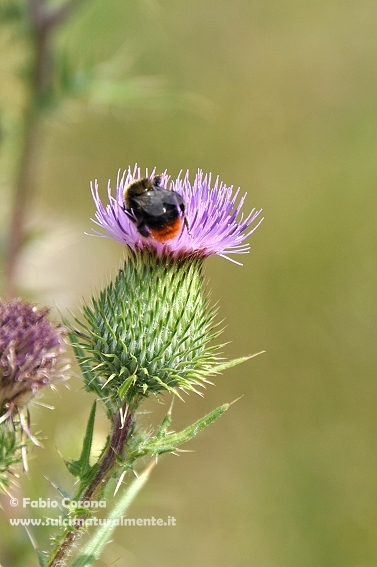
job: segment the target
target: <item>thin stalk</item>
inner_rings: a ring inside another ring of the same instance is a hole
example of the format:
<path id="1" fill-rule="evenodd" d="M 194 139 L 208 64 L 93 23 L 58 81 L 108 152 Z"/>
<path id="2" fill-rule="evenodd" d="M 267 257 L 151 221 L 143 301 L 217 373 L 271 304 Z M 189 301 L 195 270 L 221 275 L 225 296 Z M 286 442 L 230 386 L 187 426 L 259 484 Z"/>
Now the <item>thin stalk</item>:
<path id="1" fill-rule="evenodd" d="M 133 417 L 130 411 L 123 422 L 120 412 L 116 417 L 115 416 L 110 442 L 107 449 L 103 455 L 96 474 L 93 480 L 87 488 L 82 496 L 80 494 L 80 500 L 88 502 L 98 499 L 103 492 L 108 482 L 112 477 L 114 472 L 118 466 L 118 459 L 122 454 L 132 427 Z M 81 537 L 85 530 L 85 521 L 91 514 L 89 510 L 88 512 L 75 517 L 75 525 L 70 527 L 49 559 L 45 567 L 57 567 L 65 564 L 66 559 L 71 555 L 77 539 Z"/>
<path id="2" fill-rule="evenodd" d="M 46 102 L 51 93 L 52 86 L 53 60 L 52 33 L 58 26 L 67 19 L 73 10 L 82 0 L 70 0 L 64 5 L 53 10 L 45 0 L 28 0 L 30 42 L 33 54 L 28 89 L 28 99 L 23 113 L 21 150 L 19 154 L 8 239 L 5 261 L 4 295 L 9 298 L 18 295 L 18 268 L 20 261 L 20 257 L 26 238 L 26 223 L 36 189 L 38 180 L 39 151 L 41 147 L 41 137 L 42 133 L 41 120 Z"/>
<path id="3" fill-rule="evenodd" d="M 129 486 L 107 518 L 107 522 L 100 526 L 81 550 L 77 558 L 71 567 L 90 567 L 100 556 L 104 548 L 108 543 L 113 532 L 114 532 L 116 525 L 115 521 L 124 516 L 125 513 L 137 495 L 149 479 L 150 474 L 156 464 L 156 460 L 152 460 L 146 468 Z"/>

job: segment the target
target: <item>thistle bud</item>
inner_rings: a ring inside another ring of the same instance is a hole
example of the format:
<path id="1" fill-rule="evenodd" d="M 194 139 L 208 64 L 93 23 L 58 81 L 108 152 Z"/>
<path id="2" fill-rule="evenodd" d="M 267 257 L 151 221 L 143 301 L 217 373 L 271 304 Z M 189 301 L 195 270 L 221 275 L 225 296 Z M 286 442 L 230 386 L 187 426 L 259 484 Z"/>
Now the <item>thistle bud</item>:
<path id="1" fill-rule="evenodd" d="M 91 305 L 84 305 L 83 312 L 82 331 L 76 334 L 85 352 L 81 361 L 88 363 L 94 371 L 86 386 L 105 398 L 119 399 L 134 403 L 149 395 L 167 391 L 180 395 L 180 391 L 186 392 L 195 391 L 206 382 L 212 368 L 218 364 L 217 347 L 207 344 L 219 334 L 214 328 L 214 310 L 210 305 L 202 285 L 202 258 L 193 255 L 185 258 L 177 258 L 172 255 L 159 256 L 147 250 L 129 253 L 129 257 L 113 282 L 102 291 L 98 298 L 93 298 Z"/>

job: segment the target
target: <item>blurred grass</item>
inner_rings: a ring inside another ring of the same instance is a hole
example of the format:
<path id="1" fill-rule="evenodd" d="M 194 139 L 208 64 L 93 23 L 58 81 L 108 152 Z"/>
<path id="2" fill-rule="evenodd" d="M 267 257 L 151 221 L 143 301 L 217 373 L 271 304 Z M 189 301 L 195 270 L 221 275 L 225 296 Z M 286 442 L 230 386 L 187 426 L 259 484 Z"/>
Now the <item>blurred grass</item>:
<path id="1" fill-rule="evenodd" d="M 267 353 L 219 378 L 203 400 L 192 397 L 184 404 L 175 404 L 176 429 L 221 403 L 245 395 L 220 421 L 189 445 L 196 453 L 161 459 L 150 483 L 129 515 L 136 517 L 175 515 L 176 528 L 119 528 L 114 547 L 109 546 L 101 566 L 125 556 L 114 564 L 136 566 L 201 564 L 270 567 L 374 567 L 377 560 L 376 475 L 377 471 L 376 402 L 376 286 L 377 126 L 376 5 L 372 1 L 324 3 L 224 1 L 177 3 L 172 1 L 129 3 L 113 0 L 111 10 L 98 1 L 62 30 L 59 40 L 80 57 L 101 61 L 127 41 L 134 62 L 132 68 L 136 75 L 164 75 L 172 88 L 194 92 L 213 104 L 208 117 L 174 108 L 157 111 L 111 108 L 105 113 L 89 107 L 64 113 L 64 120 L 47 123 L 40 191 L 30 220 L 46 230 L 45 239 L 34 243 L 25 254 L 23 278 L 41 302 L 56 303 L 60 309 L 73 308 L 116 271 L 122 251 L 112 242 L 86 237 L 93 211 L 88 188 L 89 180 L 98 178 L 104 195 L 109 176 L 115 182 L 117 170 L 135 162 L 176 174 L 181 169 L 200 167 L 249 192 L 246 207 L 264 207 L 265 221 L 251 239 L 252 250 L 241 269 L 217 257 L 207 262 L 207 276 L 228 325 L 223 338 L 233 342 L 225 348 L 227 356 L 239 356 L 267 349 Z M 24 479 L 23 492 L 55 495 L 41 475 L 66 484 L 56 452 L 80 451 L 75 444 L 75 429 L 82 431 L 90 406 L 74 380 L 71 391 L 47 397 L 57 408 L 56 412 L 39 409 L 32 417 L 49 437 L 44 451 L 35 449 L 30 473 L 41 472 L 38 487 Z M 17 543 L 0 555 L 3 566 L 25 565 Z M 1 529 L 7 539 L 24 538 L 4 520 Z M 69 429 L 71 446 L 66 450 L 64 430 Z M 158 414 L 164 409 L 153 404 L 148 408 Z"/>

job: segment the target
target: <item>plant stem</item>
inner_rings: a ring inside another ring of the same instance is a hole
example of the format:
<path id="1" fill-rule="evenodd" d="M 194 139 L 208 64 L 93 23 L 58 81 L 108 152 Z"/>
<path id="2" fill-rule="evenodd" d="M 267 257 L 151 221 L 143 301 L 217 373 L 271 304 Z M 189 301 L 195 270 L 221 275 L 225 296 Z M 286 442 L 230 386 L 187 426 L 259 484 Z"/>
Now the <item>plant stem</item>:
<path id="1" fill-rule="evenodd" d="M 82 0 L 70 0 L 65 4 L 53 10 L 45 0 L 28 0 L 29 24 L 33 58 L 28 87 L 28 99 L 24 109 L 22 124 L 22 146 L 19 154 L 8 239 L 5 262 L 5 270 L 4 293 L 5 297 L 15 297 L 18 293 L 18 267 L 23 246 L 26 239 L 25 225 L 37 184 L 38 172 L 38 157 L 42 134 L 41 119 L 48 97 L 51 96 L 53 65 L 52 34 L 56 27 L 68 18 L 72 11 Z"/>
<path id="2" fill-rule="evenodd" d="M 82 496 L 80 494 L 80 500 L 88 502 L 99 499 L 105 488 L 108 482 L 112 477 L 117 467 L 117 459 L 122 456 L 125 444 L 131 431 L 133 420 L 132 414 L 129 411 L 123 423 L 120 413 L 115 416 L 111 436 L 110 442 L 107 449 L 103 455 L 96 474 L 93 480 L 87 488 Z M 45 567 L 57 567 L 65 564 L 66 557 L 70 556 L 76 541 L 82 534 L 85 530 L 85 520 L 91 516 L 90 509 L 88 512 L 75 517 L 75 525 L 69 527 L 59 544 L 58 548 L 54 551 L 52 556 L 47 563 Z"/>
<path id="3" fill-rule="evenodd" d="M 71 567 L 90 567 L 99 557 L 104 548 L 108 543 L 113 532 L 115 531 L 116 524 L 110 520 L 117 520 L 124 515 L 130 505 L 140 491 L 148 480 L 151 472 L 157 463 L 155 458 L 149 464 L 143 472 L 134 479 L 125 492 L 118 501 L 108 517 L 108 521 L 98 528 L 81 550 L 77 558 Z"/>

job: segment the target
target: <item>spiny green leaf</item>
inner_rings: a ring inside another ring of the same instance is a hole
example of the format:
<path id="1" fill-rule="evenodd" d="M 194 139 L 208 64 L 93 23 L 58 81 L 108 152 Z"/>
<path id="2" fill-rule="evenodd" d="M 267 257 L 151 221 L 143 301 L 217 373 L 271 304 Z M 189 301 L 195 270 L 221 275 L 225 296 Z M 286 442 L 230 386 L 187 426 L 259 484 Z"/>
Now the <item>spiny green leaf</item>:
<path id="1" fill-rule="evenodd" d="M 171 419 L 168 413 L 164 420 L 158 433 L 152 441 L 143 446 L 139 447 L 140 454 L 139 456 L 147 454 L 158 455 L 169 452 L 173 452 L 182 444 L 190 440 L 202 430 L 213 422 L 225 412 L 232 404 L 226 403 L 213 410 L 197 421 L 180 432 L 176 433 L 170 433 L 167 431 L 167 427 L 170 423 Z"/>
<path id="2" fill-rule="evenodd" d="M 92 467 L 90 465 L 90 457 L 92 445 L 94 428 L 95 417 L 96 409 L 96 402 L 94 402 L 89 418 L 83 443 L 81 454 L 78 460 L 67 462 L 66 465 L 70 473 L 74 476 L 80 479 L 84 479 L 88 474 Z"/>

